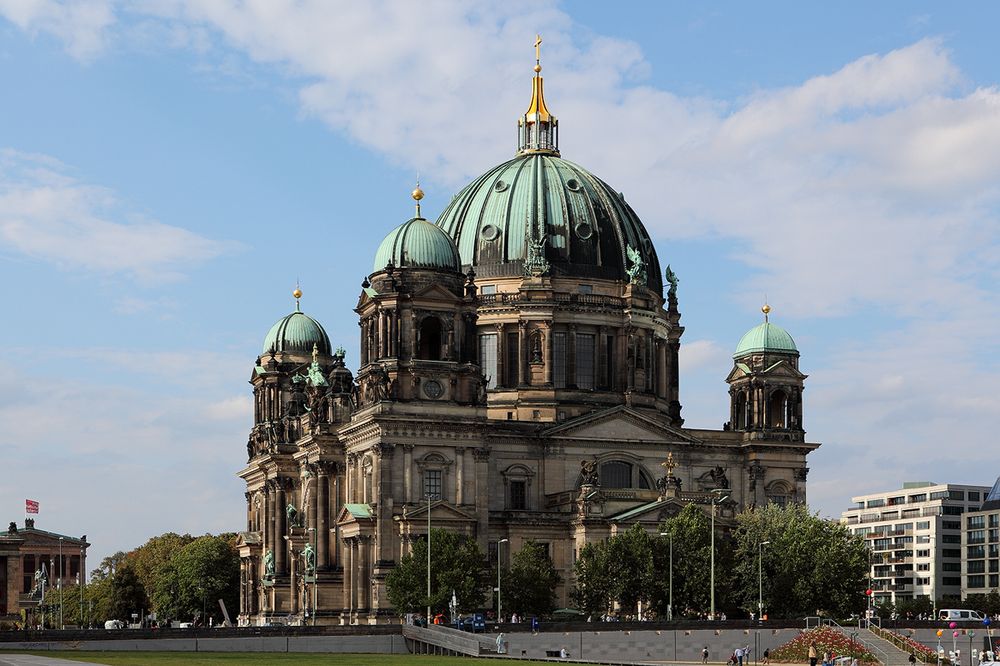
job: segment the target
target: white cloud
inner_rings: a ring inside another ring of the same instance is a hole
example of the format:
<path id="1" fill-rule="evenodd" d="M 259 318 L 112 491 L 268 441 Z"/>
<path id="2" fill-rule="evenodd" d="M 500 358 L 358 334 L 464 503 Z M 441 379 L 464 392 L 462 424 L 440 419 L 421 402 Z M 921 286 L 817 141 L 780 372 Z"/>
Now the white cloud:
<path id="1" fill-rule="evenodd" d="M 3 149 L 0 153 L 0 248 L 50 262 L 67 269 L 83 269 L 100 273 L 127 273 L 145 282 L 159 282 L 179 279 L 187 267 L 213 258 L 234 248 L 234 244 L 209 239 L 188 230 L 150 220 L 126 212 L 110 190 L 78 181 L 63 164 L 50 157 Z"/>
<path id="2" fill-rule="evenodd" d="M 55 0 L 0 0 L 0 13 L 20 28 L 33 34 L 42 32 L 51 34 L 65 42 L 67 51 L 76 58 L 88 60 L 99 54 L 105 46 L 106 30 L 116 21 L 110 0 L 73 0 L 66 2 Z"/>
<path id="3" fill-rule="evenodd" d="M 727 359 L 727 354 L 717 342 L 710 340 L 696 340 L 690 341 L 684 340 L 680 350 L 680 364 L 682 372 L 686 374 L 704 367 L 719 367 L 720 363 L 724 364 Z"/>
<path id="4" fill-rule="evenodd" d="M 742 101 L 686 98 L 641 83 L 649 65 L 635 44 L 585 32 L 552 3 L 371 3 L 274 2 L 158 3 L 135 9 L 143 25 L 160 20 L 176 44 L 229 67 L 233 53 L 279 72 L 299 87 L 302 109 L 331 128 L 450 189 L 513 152 L 513 120 L 528 102 L 532 34 L 544 33 L 543 57 L 550 108 L 561 118 L 564 156 L 590 167 L 626 194 L 656 238 L 711 235 L 735 240 L 742 249 L 733 259 L 754 269 L 757 276 L 733 287 L 733 301 L 754 305 L 765 290 L 776 307 L 774 319 L 794 330 L 794 317 L 846 317 L 868 312 L 884 332 L 862 341 L 848 327 L 827 359 L 804 352 L 803 365 L 809 373 L 806 424 L 827 445 L 812 459 L 814 469 L 827 464 L 838 478 L 847 476 L 841 462 L 851 461 L 849 485 L 835 484 L 813 471 L 810 494 L 832 508 L 841 506 L 849 487 L 882 488 L 889 474 L 963 473 L 952 461 L 965 456 L 987 469 L 999 462 L 986 445 L 987 427 L 997 416 L 989 381 L 996 373 L 1000 255 L 997 220 L 1000 173 L 1000 89 L 968 86 L 943 42 L 929 39 L 883 54 L 871 54 L 790 87 L 759 90 Z M 55 187 L 65 200 L 43 191 L 36 200 L 26 195 L 12 201 L 32 210 L 102 208 L 108 193 L 71 182 Z M 70 263 L 88 262 L 50 233 L 23 246 Z M 154 228 L 145 233 L 164 236 L 168 265 L 178 259 L 168 250 L 188 242 L 210 255 L 212 242 Z M 687 370 L 718 353 L 706 340 L 684 347 Z M 43 24 L 15 16 L 13 22 L 32 30 Z"/>

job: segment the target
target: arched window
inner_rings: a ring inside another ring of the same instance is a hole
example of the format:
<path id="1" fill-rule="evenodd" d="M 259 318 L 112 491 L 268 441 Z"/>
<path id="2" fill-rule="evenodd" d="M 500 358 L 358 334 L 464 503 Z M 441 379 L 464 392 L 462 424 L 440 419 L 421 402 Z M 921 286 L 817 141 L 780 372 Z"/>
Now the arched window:
<path id="1" fill-rule="evenodd" d="M 428 316 L 421 320 L 418 355 L 418 359 L 431 360 L 441 360 L 441 349 L 442 329 L 440 320 L 435 316 Z"/>
<path id="2" fill-rule="evenodd" d="M 612 461 L 601 464 L 599 471 L 599 483 L 602 488 L 632 488 L 632 465 L 622 461 Z"/>
<path id="3" fill-rule="evenodd" d="M 776 390 L 771 393 L 768 403 L 768 422 L 769 427 L 778 428 L 786 428 L 787 397 L 784 391 L 780 390 Z"/>

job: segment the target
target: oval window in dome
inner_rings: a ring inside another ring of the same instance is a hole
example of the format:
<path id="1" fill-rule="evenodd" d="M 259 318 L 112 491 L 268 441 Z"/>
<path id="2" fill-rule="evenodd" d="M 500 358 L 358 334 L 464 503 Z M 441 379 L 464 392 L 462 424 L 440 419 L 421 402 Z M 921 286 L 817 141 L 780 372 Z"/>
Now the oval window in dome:
<path id="1" fill-rule="evenodd" d="M 481 238 L 486 241 L 495 241 L 500 235 L 500 231 L 498 227 L 492 224 L 488 224 L 483 226 L 480 232 Z"/>
<path id="2" fill-rule="evenodd" d="M 581 186 L 579 182 L 575 179 L 569 179 L 566 183 L 566 187 L 571 191 L 576 192 L 580 190 Z"/>
<path id="3" fill-rule="evenodd" d="M 494 190 L 497 192 L 502 192 L 508 189 L 508 185 L 505 181 L 501 180 L 497 180 L 494 185 Z"/>
<path id="4" fill-rule="evenodd" d="M 590 223 L 584 222 L 579 222 L 575 227 L 575 232 L 577 236 L 581 239 L 586 240 L 591 238 L 593 234 L 593 228 Z"/>

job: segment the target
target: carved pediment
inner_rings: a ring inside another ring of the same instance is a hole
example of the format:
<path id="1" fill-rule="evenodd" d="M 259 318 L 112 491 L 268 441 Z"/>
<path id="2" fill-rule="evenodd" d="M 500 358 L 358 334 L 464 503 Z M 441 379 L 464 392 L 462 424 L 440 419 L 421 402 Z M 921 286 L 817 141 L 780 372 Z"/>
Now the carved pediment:
<path id="1" fill-rule="evenodd" d="M 641 441 L 659 443 L 674 443 L 678 442 L 701 443 L 698 439 L 686 432 L 657 419 L 624 406 L 620 406 L 592 413 L 564 422 L 545 431 L 544 435 L 551 438 L 597 440 L 608 442 L 625 441 Z"/>
<path id="2" fill-rule="evenodd" d="M 786 377 L 798 380 L 803 380 L 808 376 L 800 372 L 785 360 L 781 360 L 766 368 L 761 374 L 773 377 Z"/>
<path id="3" fill-rule="evenodd" d="M 466 521 L 475 522 L 476 516 L 447 503 L 439 500 L 431 503 L 431 520 L 432 524 L 438 524 L 438 521 L 446 522 L 461 521 Z M 426 503 L 412 507 L 408 507 L 405 511 L 404 516 L 404 520 L 415 521 L 426 521 L 428 508 Z"/>
<path id="4" fill-rule="evenodd" d="M 435 301 L 458 302 L 462 300 L 449 290 L 439 284 L 434 283 L 420 290 L 411 295 L 414 302 L 427 301 Z"/>

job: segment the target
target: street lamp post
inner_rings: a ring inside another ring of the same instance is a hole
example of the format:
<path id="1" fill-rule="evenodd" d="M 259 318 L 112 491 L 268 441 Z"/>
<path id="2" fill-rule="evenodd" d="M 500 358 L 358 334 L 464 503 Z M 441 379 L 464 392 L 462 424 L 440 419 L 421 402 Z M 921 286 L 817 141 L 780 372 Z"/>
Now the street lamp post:
<path id="1" fill-rule="evenodd" d="M 65 629 L 63 618 L 63 583 L 64 565 L 62 549 L 64 538 L 63 536 L 59 536 L 58 540 L 59 546 L 59 576 L 58 581 L 59 593 L 60 615 L 60 629 Z"/>
<path id="2" fill-rule="evenodd" d="M 669 539 L 669 544 L 668 587 L 669 585 L 668 597 L 667 620 L 672 622 L 673 592 L 673 585 L 672 566 L 673 562 L 672 551 L 672 533 L 668 532 L 660 532 L 660 536 L 667 536 Z"/>
<path id="3" fill-rule="evenodd" d="M 501 602 L 501 544 L 505 543 L 509 543 L 509 539 L 505 538 L 498 541 L 497 548 L 497 622 L 502 623 Z"/>
<path id="4" fill-rule="evenodd" d="M 759 542 L 759 556 L 758 560 L 759 568 L 759 588 L 758 611 L 758 624 L 762 619 L 763 615 L 762 608 L 763 610 L 762 593 L 762 550 L 764 545 L 768 545 L 770 541 Z"/>
<path id="5" fill-rule="evenodd" d="M 726 495 L 729 489 L 714 489 L 711 491 L 715 496 L 711 498 L 711 536 L 710 559 L 710 620 L 715 621 L 715 596 L 714 575 L 715 553 L 715 514 L 716 506 L 726 500 L 730 496 Z"/>
<path id="6" fill-rule="evenodd" d="M 431 502 L 438 497 L 436 494 L 428 493 L 424 495 L 427 502 L 427 614 L 426 616 L 427 626 L 431 625 L 431 531 Z"/>
<path id="7" fill-rule="evenodd" d="M 318 593 L 317 588 L 318 584 L 317 575 L 317 567 L 314 567 L 312 575 L 313 577 L 312 585 L 313 589 L 312 602 L 312 625 L 316 626 L 316 621 L 318 598 Z M 312 533 L 312 538 L 314 554 L 318 546 L 317 539 L 318 537 L 316 527 L 311 527 L 307 530 Z M 304 563 L 304 567 L 308 567 L 308 562 Z"/>

